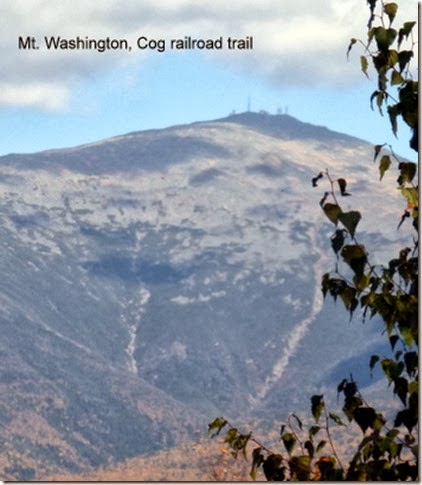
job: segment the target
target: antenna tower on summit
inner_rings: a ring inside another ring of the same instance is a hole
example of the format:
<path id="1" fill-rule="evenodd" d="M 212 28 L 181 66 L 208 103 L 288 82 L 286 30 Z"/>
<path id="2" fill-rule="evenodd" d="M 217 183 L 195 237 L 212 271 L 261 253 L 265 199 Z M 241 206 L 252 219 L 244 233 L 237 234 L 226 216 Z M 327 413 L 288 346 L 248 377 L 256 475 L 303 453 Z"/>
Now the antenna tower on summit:
<path id="1" fill-rule="evenodd" d="M 251 110 L 251 99 L 249 95 L 248 99 L 247 110 L 247 112 L 250 112 Z"/>

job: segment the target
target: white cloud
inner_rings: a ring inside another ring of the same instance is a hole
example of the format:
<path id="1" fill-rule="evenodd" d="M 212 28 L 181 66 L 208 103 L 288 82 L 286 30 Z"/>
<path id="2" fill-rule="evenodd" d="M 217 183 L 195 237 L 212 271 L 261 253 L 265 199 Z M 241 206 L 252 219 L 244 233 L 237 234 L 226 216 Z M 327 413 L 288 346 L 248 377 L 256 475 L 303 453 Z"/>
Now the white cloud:
<path id="1" fill-rule="evenodd" d="M 69 90 L 65 87 L 61 85 L 53 84 L 44 81 L 42 82 L 27 82 L 15 84 L 0 82 L 0 105 L 10 106 L 35 107 L 50 111 L 62 111 L 68 108 L 69 102 Z"/>
<path id="2" fill-rule="evenodd" d="M 112 37 L 129 39 L 133 42 L 141 35 L 156 36 L 169 38 L 187 35 L 216 38 L 221 35 L 243 37 L 251 34 L 254 38 L 254 50 L 250 52 L 214 52 L 209 61 L 223 63 L 226 67 L 247 72 L 252 69 L 277 85 L 289 84 L 312 86 L 319 84 L 346 85 L 360 75 L 355 62 L 346 64 L 345 53 L 349 39 L 353 36 L 364 38 L 368 12 L 362 0 L 256 0 L 139 0 L 88 2 L 84 0 L 63 0 L 56 2 L 45 0 L 2 0 L 0 27 L 0 53 L 2 72 L 0 87 L 0 104 L 7 105 L 33 106 L 54 110 L 67 108 L 72 92 L 79 83 L 104 71 L 113 69 L 121 63 L 142 62 L 142 54 L 122 52 L 114 53 L 81 52 L 23 51 L 17 48 L 18 36 L 34 36 L 41 41 L 44 36 L 59 35 L 64 37 L 87 36 L 94 38 Z M 417 19 L 417 0 L 402 0 L 399 11 L 404 11 L 401 20 Z"/>

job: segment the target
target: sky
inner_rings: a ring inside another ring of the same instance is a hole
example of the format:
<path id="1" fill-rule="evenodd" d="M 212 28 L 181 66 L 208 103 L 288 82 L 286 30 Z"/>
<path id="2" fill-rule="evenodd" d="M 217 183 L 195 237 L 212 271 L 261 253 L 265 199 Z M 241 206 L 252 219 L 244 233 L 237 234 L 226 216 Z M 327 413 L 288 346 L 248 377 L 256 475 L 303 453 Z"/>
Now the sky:
<path id="1" fill-rule="evenodd" d="M 361 47 L 356 43 L 347 60 L 346 53 L 351 37 L 366 40 L 366 26 L 369 15 L 365 0 L 105 0 L 98 1 L 73 0 L 0 0 L 0 155 L 31 152 L 79 145 L 134 131 L 167 127 L 174 125 L 222 118 L 234 112 L 240 113 L 248 110 L 286 113 L 301 120 L 355 136 L 376 144 L 390 143 L 399 155 L 415 160 L 414 152 L 408 148 L 409 128 L 399 124 L 398 140 L 392 134 L 387 116 L 371 110 L 369 99 L 376 86 L 376 77 L 372 71 L 369 81 L 360 70 Z M 128 49 L 98 51 L 94 49 L 48 49 L 44 38 L 59 37 L 63 39 L 119 39 Z M 171 40 L 186 38 L 216 41 L 222 39 L 222 49 L 171 49 Z M 418 0 L 401 0 L 394 26 L 399 28 L 404 21 L 417 19 Z M 244 49 L 228 48 L 228 38 L 244 41 Z M 19 38 L 25 41 L 29 36 L 32 48 L 19 48 Z M 140 45 L 147 48 L 138 48 L 138 38 L 144 38 Z"/>

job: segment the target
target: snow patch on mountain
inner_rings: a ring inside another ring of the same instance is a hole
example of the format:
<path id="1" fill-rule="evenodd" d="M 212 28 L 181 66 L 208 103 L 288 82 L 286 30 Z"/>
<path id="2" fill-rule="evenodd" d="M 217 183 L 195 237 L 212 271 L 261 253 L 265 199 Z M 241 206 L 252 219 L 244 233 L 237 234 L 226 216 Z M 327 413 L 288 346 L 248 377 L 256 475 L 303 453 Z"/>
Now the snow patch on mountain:
<path id="1" fill-rule="evenodd" d="M 135 354 L 137 343 L 137 334 L 139 326 L 142 321 L 142 316 L 145 312 L 145 308 L 151 297 L 151 292 L 146 288 L 141 288 L 137 296 L 127 302 L 130 309 L 130 314 L 124 318 L 128 329 L 128 342 L 126 350 L 129 371 L 133 374 L 138 375 L 138 367 Z"/>

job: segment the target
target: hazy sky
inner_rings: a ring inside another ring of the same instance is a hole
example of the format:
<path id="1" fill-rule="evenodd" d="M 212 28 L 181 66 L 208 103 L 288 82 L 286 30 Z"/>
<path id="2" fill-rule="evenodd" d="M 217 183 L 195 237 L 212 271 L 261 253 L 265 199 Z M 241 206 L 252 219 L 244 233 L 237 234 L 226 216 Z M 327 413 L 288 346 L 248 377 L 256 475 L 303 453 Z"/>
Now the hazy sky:
<path id="1" fill-rule="evenodd" d="M 77 145 L 132 131 L 225 117 L 233 111 L 246 112 L 249 102 L 252 111 L 285 112 L 301 120 L 360 137 L 374 143 L 391 142 L 399 154 L 416 158 L 408 147 L 409 132 L 406 126 L 399 127 L 399 142 L 393 138 L 387 118 L 370 109 L 369 97 L 376 87 L 375 75 L 368 81 L 360 71 L 360 48 L 355 46 L 347 62 L 346 51 L 351 37 L 365 39 L 368 14 L 365 0 L 100 0 L 0 0 L 0 125 L 1 129 L 0 154 L 23 152 Z M 125 39 L 132 50 L 47 50 L 44 37 L 59 36 L 63 38 Z M 182 39 L 186 36 L 196 39 L 223 39 L 223 48 L 212 50 L 178 50 L 170 48 L 171 39 Z M 417 19 L 417 0 L 401 0 L 396 23 L 399 28 L 404 21 Z M 253 49 L 227 49 L 228 37 L 239 39 L 253 38 Z M 18 38 L 34 37 L 37 49 L 18 49 Z M 152 46 L 165 44 L 165 49 L 138 49 L 136 40 L 145 36 Z"/>

